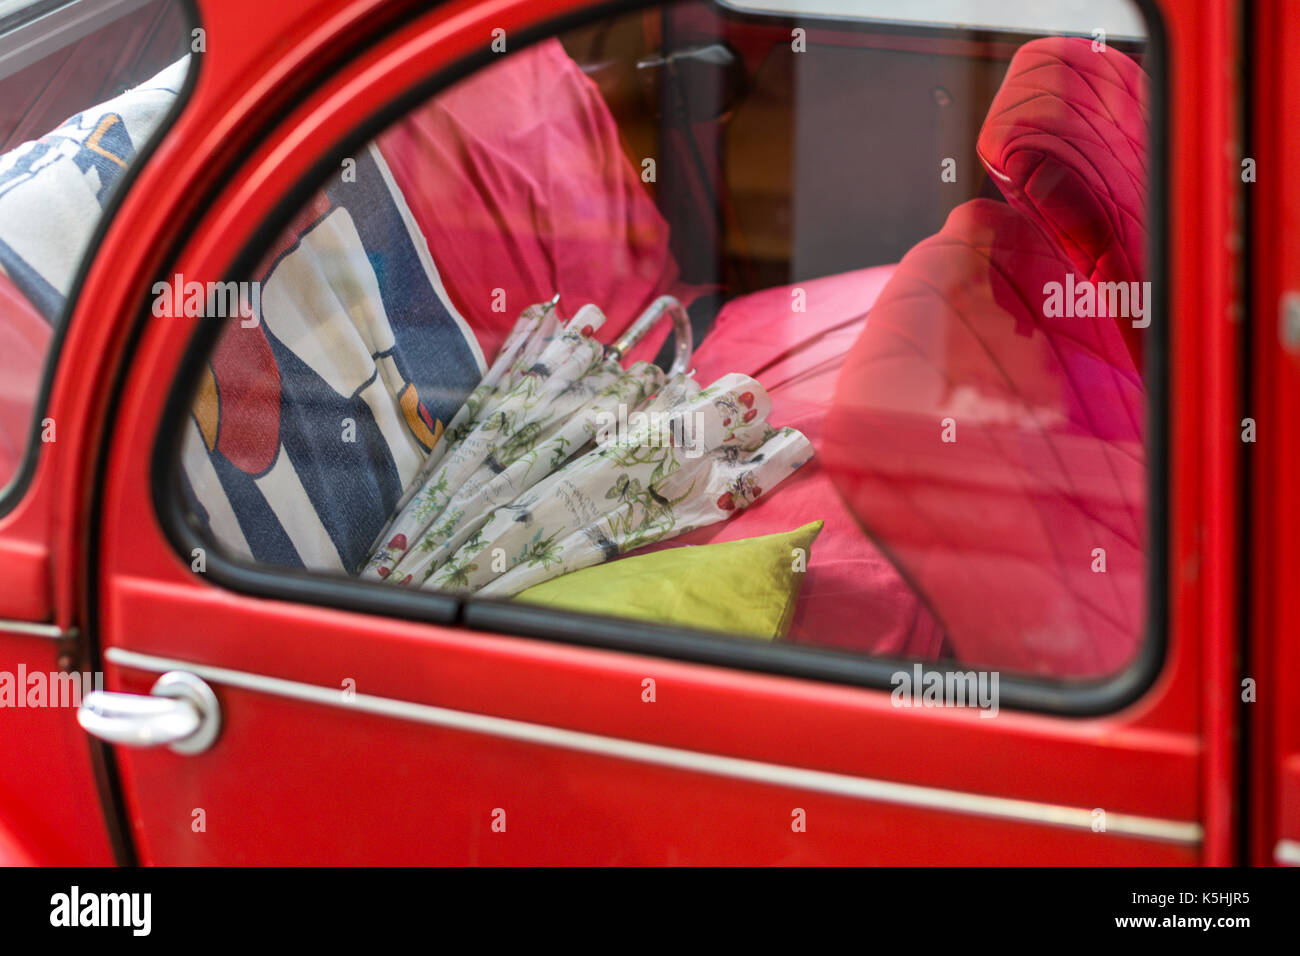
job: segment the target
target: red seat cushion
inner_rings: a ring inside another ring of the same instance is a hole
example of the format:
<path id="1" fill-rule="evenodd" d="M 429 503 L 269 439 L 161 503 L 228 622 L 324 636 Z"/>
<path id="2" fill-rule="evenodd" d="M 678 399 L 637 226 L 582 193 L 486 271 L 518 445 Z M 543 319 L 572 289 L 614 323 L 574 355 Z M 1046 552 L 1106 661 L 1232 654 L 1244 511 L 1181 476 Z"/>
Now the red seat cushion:
<path id="1" fill-rule="evenodd" d="M 1145 489 L 1144 398 L 1140 377 L 1113 319 L 1044 318 L 1043 287 L 1075 268 L 1027 217 L 1004 203 L 978 199 L 955 208 L 940 232 L 908 252 L 872 309 L 863 333 L 844 362 L 819 454 L 854 513 L 941 622 L 956 657 L 966 663 L 1062 677 L 1097 677 L 1121 669 L 1134 654 L 1143 616 Z M 1105 572 L 1095 572 L 1097 549 L 1104 549 Z"/>

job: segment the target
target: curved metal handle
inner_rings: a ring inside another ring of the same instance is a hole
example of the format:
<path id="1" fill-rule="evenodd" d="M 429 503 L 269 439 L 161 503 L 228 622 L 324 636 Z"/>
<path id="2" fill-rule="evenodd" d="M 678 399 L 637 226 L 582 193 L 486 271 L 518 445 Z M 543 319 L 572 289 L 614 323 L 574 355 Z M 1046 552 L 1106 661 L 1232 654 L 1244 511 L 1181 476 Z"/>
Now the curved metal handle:
<path id="1" fill-rule="evenodd" d="M 192 674 L 180 671 L 164 673 L 156 682 L 148 695 L 93 691 L 84 697 L 78 713 L 78 723 L 90 734 L 115 744 L 140 747 L 167 745 L 177 753 L 192 754 L 208 749 L 216 739 L 220 728 L 220 709 L 215 694 L 204 681 Z"/>
<path id="2" fill-rule="evenodd" d="M 670 315 L 673 323 L 676 345 L 674 358 L 668 370 L 668 377 L 687 373 L 693 350 L 693 335 L 689 316 L 679 300 L 669 294 L 657 298 L 607 350 L 606 354 L 620 361 L 650 330 L 666 314 Z"/>

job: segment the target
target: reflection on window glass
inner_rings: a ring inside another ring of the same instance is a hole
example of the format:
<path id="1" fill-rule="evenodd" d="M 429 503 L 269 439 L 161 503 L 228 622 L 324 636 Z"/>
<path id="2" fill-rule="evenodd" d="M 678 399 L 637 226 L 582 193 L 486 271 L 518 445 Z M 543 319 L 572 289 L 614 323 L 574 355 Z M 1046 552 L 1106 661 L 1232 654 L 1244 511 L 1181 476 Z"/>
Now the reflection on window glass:
<path id="1" fill-rule="evenodd" d="M 48 13 L 49 4 L 5 4 L 0 7 L 0 227 L 0 488 L 9 482 L 19 467 L 30 439 L 41 376 L 50 340 L 100 220 L 124 173 L 172 108 L 188 69 L 189 25 L 181 5 L 167 0 L 150 3 L 123 3 L 95 8 L 76 3 L 75 18 L 67 16 L 70 6 Z M 43 423 L 42 440 L 53 440 L 52 423 Z"/>
<path id="2" fill-rule="evenodd" d="M 1035 31 L 1047 4 L 999 4 L 1004 14 L 1026 11 L 1017 32 L 963 29 L 985 5 L 950 3 L 934 22 L 876 30 L 868 18 L 793 21 L 689 1 L 607 19 L 505 55 L 417 107 L 340 165 L 264 256 L 256 273 L 237 282 L 159 284 L 154 312 L 225 319 L 184 425 L 182 491 L 195 527 L 241 561 L 357 576 L 381 588 L 404 587 L 649 621 L 860 654 L 1063 678 L 1097 678 L 1123 670 L 1139 648 L 1145 602 L 1146 461 L 1143 362 L 1153 315 L 1147 260 L 1149 83 L 1145 40 Z"/>

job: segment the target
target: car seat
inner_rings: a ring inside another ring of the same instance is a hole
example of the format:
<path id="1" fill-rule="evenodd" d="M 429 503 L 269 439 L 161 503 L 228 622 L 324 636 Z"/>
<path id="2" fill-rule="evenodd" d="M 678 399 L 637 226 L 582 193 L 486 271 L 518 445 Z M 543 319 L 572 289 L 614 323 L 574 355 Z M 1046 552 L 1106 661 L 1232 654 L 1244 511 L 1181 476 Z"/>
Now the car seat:
<path id="1" fill-rule="evenodd" d="M 915 246 L 900 262 L 843 365 L 825 427 L 824 464 L 853 512 L 941 624 L 954 656 L 965 663 L 1057 677 L 1096 678 L 1117 672 L 1133 658 L 1144 617 L 1144 546 L 1146 518 L 1145 396 L 1139 367 L 1143 333 L 1128 316 L 1057 314 L 1044 303 L 1053 284 L 1144 280 L 1146 78 L 1135 62 L 1113 48 L 1094 53 L 1086 39 L 1048 38 L 1027 43 L 1014 57 L 979 138 L 979 154 L 1008 201 L 974 200 L 955 208 L 939 233 Z"/>

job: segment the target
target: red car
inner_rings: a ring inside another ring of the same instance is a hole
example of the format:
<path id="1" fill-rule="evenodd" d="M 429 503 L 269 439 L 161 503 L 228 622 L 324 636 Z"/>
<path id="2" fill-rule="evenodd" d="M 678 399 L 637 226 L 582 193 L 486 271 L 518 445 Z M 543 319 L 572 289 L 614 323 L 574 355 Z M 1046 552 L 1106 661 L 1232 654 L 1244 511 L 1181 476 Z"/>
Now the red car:
<path id="1" fill-rule="evenodd" d="M 672 3 L 161 0 L 0 2 L 0 810 L 0 862 L 24 864 L 1296 864 L 1300 859 L 1300 622 L 1294 422 L 1300 403 L 1300 185 L 1284 170 L 1299 129 L 1299 45 L 1282 2 L 1123 0 L 888 4 L 877 0 L 680 0 Z"/>

